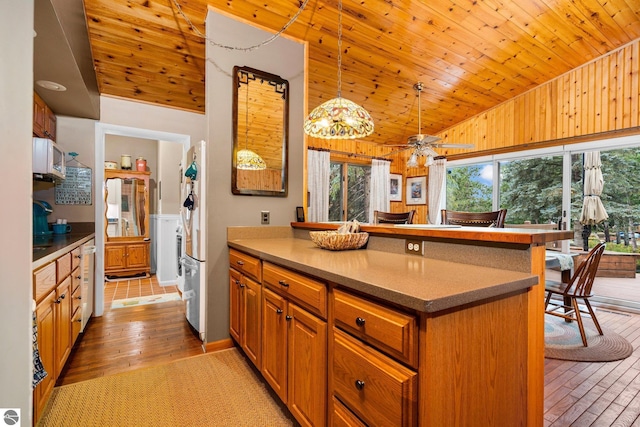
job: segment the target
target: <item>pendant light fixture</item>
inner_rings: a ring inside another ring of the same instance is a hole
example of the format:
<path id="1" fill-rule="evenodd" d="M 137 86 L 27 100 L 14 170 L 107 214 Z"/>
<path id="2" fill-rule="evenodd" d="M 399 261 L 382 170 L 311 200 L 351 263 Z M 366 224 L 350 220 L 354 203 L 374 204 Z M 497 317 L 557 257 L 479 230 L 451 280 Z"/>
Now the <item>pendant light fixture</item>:
<path id="1" fill-rule="evenodd" d="M 246 170 L 263 170 L 267 168 L 266 162 L 256 153 L 248 148 L 249 116 L 249 81 L 246 84 L 246 98 L 245 109 L 246 113 L 245 124 L 245 148 L 237 152 L 236 157 L 236 165 L 237 169 Z"/>
<path id="2" fill-rule="evenodd" d="M 306 134 L 312 137 L 324 139 L 349 139 L 362 138 L 371 135 L 374 129 L 374 124 L 372 118 L 366 110 L 352 101 L 345 99 L 341 97 L 342 35 L 342 0 L 338 0 L 338 7 L 339 14 L 338 25 L 338 86 L 337 97 L 325 102 L 317 107 L 309 114 L 304 123 L 304 130 Z"/>

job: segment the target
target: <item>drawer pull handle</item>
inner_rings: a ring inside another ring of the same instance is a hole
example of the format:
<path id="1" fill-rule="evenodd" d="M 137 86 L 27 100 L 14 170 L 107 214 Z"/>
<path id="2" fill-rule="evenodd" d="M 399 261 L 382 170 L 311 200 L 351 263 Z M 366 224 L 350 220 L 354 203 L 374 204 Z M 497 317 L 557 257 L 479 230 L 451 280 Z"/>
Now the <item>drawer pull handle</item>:
<path id="1" fill-rule="evenodd" d="M 240 281 L 236 279 L 235 282 L 238 286 L 240 283 Z"/>
<path id="2" fill-rule="evenodd" d="M 360 327 L 364 326 L 365 324 L 365 319 L 361 317 L 357 317 L 355 320 L 356 325 Z"/>
<path id="3" fill-rule="evenodd" d="M 287 322 L 288 321 L 292 320 L 293 317 L 289 315 L 288 314 L 285 318 Z"/>
<path id="4" fill-rule="evenodd" d="M 359 390 L 363 390 L 364 386 L 365 386 L 365 382 L 361 380 L 356 380 L 355 383 L 355 387 Z"/>
<path id="5" fill-rule="evenodd" d="M 281 309 L 277 309 L 276 311 L 276 315 L 277 313 L 278 315 L 283 313 L 283 310 Z"/>
<path id="6" fill-rule="evenodd" d="M 246 287 L 245 286 L 245 284 L 241 283 L 238 285 L 242 288 Z"/>
<path id="7" fill-rule="evenodd" d="M 244 262 L 240 260 L 238 260 L 237 263 L 238 265 L 243 266 L 244 264 Z"/>
<path id="8" fill-rule="evenodd" d="M 83 277 L 79 275 L 75 277 L 77 278 L 76 279 L 80 280 L 80 279 Z"/>
<path id="9" fill-rule="evenodd" d="M 278 282 L 281 286 L 288 287 L 289 287 L 289 284 L 287 283 L 283 280 L 279 280 L 279 282 Z"/>

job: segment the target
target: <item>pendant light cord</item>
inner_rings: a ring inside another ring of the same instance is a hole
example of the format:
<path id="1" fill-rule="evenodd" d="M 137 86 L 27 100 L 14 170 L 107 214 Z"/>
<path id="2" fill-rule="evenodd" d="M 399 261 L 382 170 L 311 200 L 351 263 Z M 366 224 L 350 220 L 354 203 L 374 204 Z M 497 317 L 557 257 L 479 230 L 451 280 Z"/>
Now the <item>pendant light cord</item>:
<path id="1" fill-rule="evenodd" d="M 245 150 L 248 149 L 248 134 L 249 130 L 248 126 L 249 120 L 249 84 L 247 81 L 246 88 L 246 102 L 245 109 L 246 113 L 245 120 Z"/>
<path id="2" fill-rule="evenodd" d="M 337 97 L 341 99 L 341 69 L 342 59 L 341 61 L 342 53 L 342 0 L 339 0 L 338 3 L 339 18 L 338 23 L 338 86 Z"/>

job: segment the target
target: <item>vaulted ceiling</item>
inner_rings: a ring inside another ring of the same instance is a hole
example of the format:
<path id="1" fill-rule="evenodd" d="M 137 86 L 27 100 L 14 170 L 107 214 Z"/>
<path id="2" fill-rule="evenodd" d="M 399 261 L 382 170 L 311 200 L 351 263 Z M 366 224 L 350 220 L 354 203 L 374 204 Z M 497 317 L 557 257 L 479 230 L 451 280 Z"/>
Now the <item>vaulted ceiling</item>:
<path id="1" fill-rule="evenodd" d="M 418 113 L 414 83 L 423 82 L 421 117 L 423 133 L 438 133 L 464 120 L 622 46 L 640 37 L 640 0 L 343 0 L 342 95 L 365 107 L 375 120 L 375 134 L 365 140 L 375 143 L 397 144 L 418 131 Z M 208 4 L 223 12 L 277 32 L 294 16 L 303 2 L 293 0 L 84 0 L 91 47 L 100 93 L 199 112 L 205 108 L 205 41 L 195 33 L 185 17 L 203 34 Z M 338 0 L 309 0 L 296 21 L 286 30 L 286 34 L 309 42 L 309 69 L 308 110 L 337 95 Z"/>

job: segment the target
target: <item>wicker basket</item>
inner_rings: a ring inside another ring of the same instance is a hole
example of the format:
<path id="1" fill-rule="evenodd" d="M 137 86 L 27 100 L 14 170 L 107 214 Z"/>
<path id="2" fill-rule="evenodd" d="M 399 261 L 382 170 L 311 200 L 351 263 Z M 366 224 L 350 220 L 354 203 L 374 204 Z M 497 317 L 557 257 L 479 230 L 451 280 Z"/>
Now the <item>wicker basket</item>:
<path id="1" fill-rule="evenodd" d="M 318 246 L 323 249 L 334 250 L 334 251 L 358 249 L 365 245 L 368 239 L 369 234 L 365 232 L 342 234 L 340 234 L 335 231 L 311 231 L 309 233 L 312 241 Z"/>

